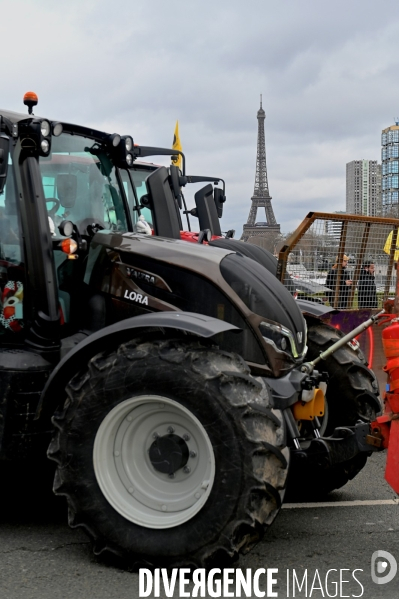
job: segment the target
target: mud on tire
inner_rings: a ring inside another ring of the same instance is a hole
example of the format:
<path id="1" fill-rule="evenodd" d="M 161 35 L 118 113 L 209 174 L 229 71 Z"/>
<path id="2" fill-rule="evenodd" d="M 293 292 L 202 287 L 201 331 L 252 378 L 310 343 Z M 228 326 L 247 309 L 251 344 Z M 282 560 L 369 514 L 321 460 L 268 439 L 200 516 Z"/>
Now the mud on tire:
<path id="1" fill-rule="evenodd" d="M 250 376 L 248 367 L 240 357 L 186 338 L 171 340 L 136 340 L 120 346 L 114 352 L 95 355 L 86 368 L 72 379 L 66 389 L 67 397 L 64 407 L 52 417 L 56 431 L 47 455 L 58 464 L 54 484 L 54 493 L 67 496 L 70 526 L 83 527 L 93 541 L 95 554 L 110 552 L 120 557 L 124 566 L 136 568 L 143 563 L 168 567 L 178 566 L 207 567 L 214 563 L 226 564 L 248 550 L 260 539 L 279 511 L 287 477 L 289 457 L 281 413 L 271 409 L 269 392 L 263 381 Z M 181 462 L 173 475 L 155 470 L 148 456 L 154 452 L 153 442 L 162 437 L 168 444 L 171 436 L 184 452 L 186 463 Z M 191 506 L 172 504 L 180 489 L 194 492 L 199 468 L 208 469 L 200 454 L 204 451 L 215 468 L 206 499 L 197 512 Z M 165 493 L 169 501 L 154 507 L 153 497 L 145 485 L 149 479 L 159 494 Z M 148 504 L 143 510 L 139 503 L 129 502 L 138 487 Z M 103 465 L 93 465 L 93 451 L 103 457 Z M 166 405 L 167 416 L 162 419 L 156 402 Z M 115 448 L 117 443 L 121 449 L 117 464 Z M 193 429 L 192 434 L 182 434 L 184 427 Z M 171 515 L 172 508 L 181 514 Z M 196 450 L 190 449 L 195 440 Z"/>
<path id="2" fill-rule="evenodd" d="M 319 370 L 328 372 L 329 377 L 326 398 L 326 415 L 322 424 L 322 436 L 329 436 L 337 426 L 351 426 L 360 420 L 367 422 L 372 421 L 382 408 L 377 380 L 373 372 L 367 368 L 364 356 L 360 349 L 354 350 L 347 344 L 326 359 L 317 365 Z M 341 487 L 357 475 L 367 462 L 368 453 L 363 453 L 334 467 L 322 471 L 296 464 L 291 469 L 288 487 L 289 498 L 316 498 Z M 341 332 L 327 324 L 310 322 L 308 332 L 308 351 L 306 359 L 311 360 L 315 358 L 343 336 Z"/>

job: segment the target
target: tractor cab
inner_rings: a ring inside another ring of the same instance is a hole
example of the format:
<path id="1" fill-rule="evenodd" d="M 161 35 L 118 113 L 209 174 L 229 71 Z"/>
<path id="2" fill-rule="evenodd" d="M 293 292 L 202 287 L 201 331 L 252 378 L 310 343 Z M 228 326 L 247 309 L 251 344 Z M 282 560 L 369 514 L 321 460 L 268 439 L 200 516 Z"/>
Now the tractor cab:
<path id="1" fill-rule="evenodd" d="M 97 231 L 124 232 L 133 231 L 134 213 L 131 209 L 136 200 L 134 188 L 127 168 L 132 161 L 133 139 L 129 136 L 111 135 L 83 127 L 53 121 L 29 115 L 0 111 L 0 333 L 2 341 L 13 344 L 28 342 L 49 352 L 60 346 L 60 340 L 80 328 L 87 315 L 84 306 L 86 299 L 83 281 L 91 241 Z"/>

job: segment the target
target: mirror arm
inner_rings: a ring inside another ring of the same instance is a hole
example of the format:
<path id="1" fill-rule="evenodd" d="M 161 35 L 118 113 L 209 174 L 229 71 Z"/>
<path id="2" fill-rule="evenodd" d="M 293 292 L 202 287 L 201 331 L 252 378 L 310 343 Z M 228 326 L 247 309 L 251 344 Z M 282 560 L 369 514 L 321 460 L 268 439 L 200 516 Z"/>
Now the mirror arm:
<path id="1" fill-rule="evenodd" d="M 187 176 L 187 182 L 190 183 L 212 182 L 216 185 L 220 182 L 222 183 L 223 189 L 223 195 L 225 195 L 225 181 L 222 179 L 218 177 L 200 176 Z"/>
<path id="2" fill-rule="evenodd" d="M 174 156 L 177 154 L 182 156 L 183 166 L 182 170 L 183 174 L 183 178 L 185 175 L 185 171 L 186 167 L 185 162 L 185 157 L 184 153 L 178 150 L 146 146 L 134 146 L 134 154 L 135 158 L 140 158 L 152 156 L 158 156 L 162 155 L 167 156 Z"/>

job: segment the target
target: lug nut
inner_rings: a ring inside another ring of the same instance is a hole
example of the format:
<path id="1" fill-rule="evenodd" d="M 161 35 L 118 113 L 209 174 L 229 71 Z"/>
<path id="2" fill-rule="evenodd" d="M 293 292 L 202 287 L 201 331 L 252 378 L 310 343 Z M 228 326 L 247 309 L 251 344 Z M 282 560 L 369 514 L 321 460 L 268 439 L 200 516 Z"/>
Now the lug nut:
<path id="1" fill-rule="evenodd" d="M 188 434 L 184 434 L 183 437 L 184 441 L 186 441 L 186 442 L 190 440 L 190 436 Z"/>
<path id="2" fill-rule="evenodd" d="M 187 466 L 186 465 L 183 469 L 183 471 L 186 475 L 187 474 L 191 472 L 191 468 Z"/>
<path id="3" fill-rule="evenodd" d="M 171 479 L 174 479 L 175 478 L 175 474 L 173 473 L 171 473 L 167 476 Z"/>
<path id="4" fill-rule="evenodd" d="M 169 426 L 167 430 L 167 431 L 169 434 L 173 434 L 174 432 L 174 428 L 171 426 Z"/>
<path id="5" fill-rule="evenodd" d="M 155 440 L 156 439 L 159 438 L 159 434 L 156 432 L 154 432 L 152 436 Z"/>
<path id="6" fill-rule="evenodd" d="M 190 452 L 190 456 L 191 458 L 195 458 L 197 455 L 196 451 L 192 450 Z"/>

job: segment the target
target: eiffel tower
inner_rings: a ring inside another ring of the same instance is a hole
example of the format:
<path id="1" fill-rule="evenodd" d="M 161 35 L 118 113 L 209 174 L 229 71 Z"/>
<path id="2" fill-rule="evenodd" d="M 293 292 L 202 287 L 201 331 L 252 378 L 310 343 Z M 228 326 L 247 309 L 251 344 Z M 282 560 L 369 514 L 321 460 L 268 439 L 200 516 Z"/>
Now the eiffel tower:
<path id="1" fill-rule="evenodd" d="M 251 199 L 252 203 L 247 222 L 243 227 L 243 232 L 241 240 L 256 244 L 266 248 L 275 240 L 280 233 L 280 225 L 277 224 L 271 203 L 271 197 L 269 192 L 267 174 L 264 123 L 266 117 L 265 112 L 262 107 L 262 94 L 260 100 L 260 108 L 257 113 L 258 125 L 257 154 L 254 193 Z M 265 208 L 266 222 L 256 222 L 258 208 Z"/>

